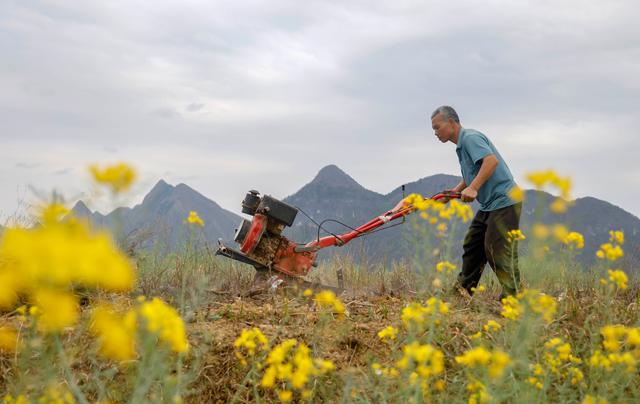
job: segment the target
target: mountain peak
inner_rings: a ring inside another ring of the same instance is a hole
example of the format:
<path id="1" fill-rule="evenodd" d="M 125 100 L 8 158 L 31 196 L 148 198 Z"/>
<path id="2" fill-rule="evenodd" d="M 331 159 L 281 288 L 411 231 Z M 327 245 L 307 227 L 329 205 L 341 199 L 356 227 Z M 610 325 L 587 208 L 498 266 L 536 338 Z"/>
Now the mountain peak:
<path id="1" fill-rule="evenodd" d="M 142 203 L 148 202 L 162 198 L 169 194 L 175 188 L 166 182 L 162 179 L 160 179 L 145 197 Z"/>
<path id="2" fill-rule="evenodd" d="M 312 183 L 344 188 L 363 188 L 360 184 L 338 167 L 332 164 L 323 167 L 312 181 Z"/>
<path id="3" fill-rule="evenodd" d="M 82 200 L 78 200 L 71 210 L 77 217 L 87 217 L 92 215 L 92 213 L 90 210 Z"/>

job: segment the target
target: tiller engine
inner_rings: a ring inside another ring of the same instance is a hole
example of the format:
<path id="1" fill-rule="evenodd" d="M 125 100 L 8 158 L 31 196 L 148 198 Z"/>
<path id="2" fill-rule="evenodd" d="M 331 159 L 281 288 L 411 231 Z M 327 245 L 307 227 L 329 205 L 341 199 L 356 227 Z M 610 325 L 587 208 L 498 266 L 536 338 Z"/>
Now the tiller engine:
<path id="1" fill-rule="evenodd" d="M 242 212 L 253 217 L 252 220 L 243 219 L 233 238 L 239 245 L 239 249 L 228 247 L 220 239 L 217 254 L 254 266 L 256 270 L 262 273 L 272 270 L 282 281 L 301 280 L 316 264 L 316 254 L 321 249 L 334 246 L 342 246 L 354 239 L 386 228 L 382 226 L 397 219 L 403 218 L 417 209 L 413 206 L 401 201 L 391 210 L 354 229 L 340 235 L 332 234 L 304 244 L 294 243 L 282 235 L 284 228 L 293 224 L 299 209 L 267 195 L 261 196 L 258 191 L 252 190 L 247 193 L 242 203 Z M 446 200 L 460 198 L 460 193 L 444 191 L 430 198 L 436 200 Z"/>

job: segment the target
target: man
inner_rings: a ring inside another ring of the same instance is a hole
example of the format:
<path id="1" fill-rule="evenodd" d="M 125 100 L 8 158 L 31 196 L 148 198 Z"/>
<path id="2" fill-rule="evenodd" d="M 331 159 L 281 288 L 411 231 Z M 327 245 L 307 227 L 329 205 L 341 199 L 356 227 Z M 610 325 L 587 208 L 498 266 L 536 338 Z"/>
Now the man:
<path id="1" fill-rule="evenodd" d="M 518 229 L 522 203 L 513 201 L 509 196 L 509 192 L 516 186 L 511 172 L 493 144 L 485 135 L 475 130 L 462 127 L 457 112 L 451 106 L 441 106 L 434 111 L 431 117 L 432 127 L 441 143 L 451 142 L 455 144 L 463 179 L 451 191 L 460 192 L 462 201 L 466 202 L 479 201 L 480 208 L 470 225 L 464 241 L 462 269 L 456 284 L 472 294 L 480 279 L 486 263 L 490 264 L 502 286 L 502 297 L 517 293 L 520 286 L 520 276 L 518 266 L 517 241 L 510 241 L 507 235 L 508 231 Z"/>

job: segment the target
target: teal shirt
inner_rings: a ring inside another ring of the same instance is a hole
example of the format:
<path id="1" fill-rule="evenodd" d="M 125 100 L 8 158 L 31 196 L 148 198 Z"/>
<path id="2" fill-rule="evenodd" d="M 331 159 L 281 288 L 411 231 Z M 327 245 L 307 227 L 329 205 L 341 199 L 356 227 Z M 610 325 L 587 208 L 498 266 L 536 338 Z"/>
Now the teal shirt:
<path id="1" fill-rule="evenodd" d="M 472 129 L 461 128 L 456 149 L 464 181 L 468 186 L 472 182 L 477 175 L 481 166 L 483 158 L 491 154 L 495 155 L 498 161 L 498 164 L 494 172 L 478 191 L 477 200 L 481 206 L 480 210 L 485 211 L 492 211 L 515 204 L 515 202 L 508 196 L 511 189 L 516 185 L 510 170 L 493 144 L 484 134 Z"/>

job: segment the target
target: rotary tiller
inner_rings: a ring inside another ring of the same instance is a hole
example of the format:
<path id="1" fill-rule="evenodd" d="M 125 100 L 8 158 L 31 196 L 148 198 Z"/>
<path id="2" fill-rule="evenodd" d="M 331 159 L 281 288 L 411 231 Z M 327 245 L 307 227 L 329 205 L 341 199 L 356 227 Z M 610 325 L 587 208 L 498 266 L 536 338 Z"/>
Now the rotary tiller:
<path id="1" fill-rule="evenodd" d="M 260 196 L 258 191 L 252 190 L 247 193 L 242 203 L 242 212 L 252 216 L 252 220 L 243 219 L 234 236 L 234 241 L 239 244 L 239 249 L 228 247 L 220 239 L 218 249 L 216 253 L 253 266 L 258 271 L 257 276 L 264 280 L 266 274 L 273 272 L 280 280 L 276 284 L 292 281 L 306 283 L 302 278 L 308 274 L 312 267 L 316 267 L 316 256 L 318 251 L 324 248 L 344 245 L 353 239 L 387 228 L 382 226 L 390 222 L 404 217 L 416 210 L 412 205 L 404 203 L 404 199 L 397 204 L 395 208 L 346 233 L 338 235 L 332 234 L 304 244 L 295 243 L 282 235 L 284 228 L 293 224 L 299 209 L 267 195 Z M 445 200 L 461 198 L 459 193 L 444 191 L 430 197 L 434 200 Z"/>

